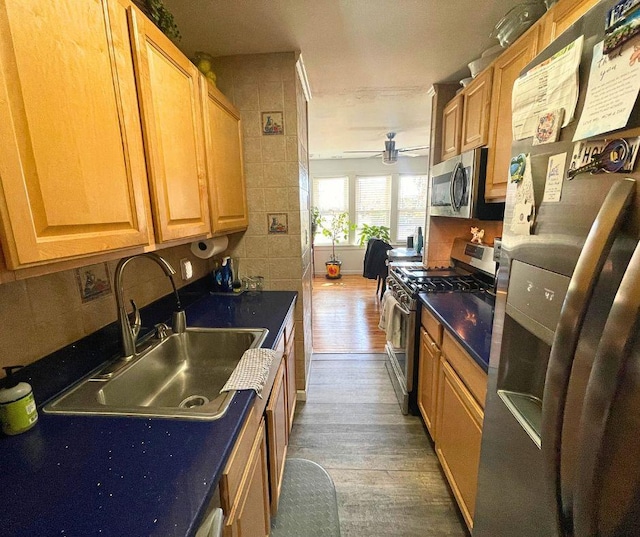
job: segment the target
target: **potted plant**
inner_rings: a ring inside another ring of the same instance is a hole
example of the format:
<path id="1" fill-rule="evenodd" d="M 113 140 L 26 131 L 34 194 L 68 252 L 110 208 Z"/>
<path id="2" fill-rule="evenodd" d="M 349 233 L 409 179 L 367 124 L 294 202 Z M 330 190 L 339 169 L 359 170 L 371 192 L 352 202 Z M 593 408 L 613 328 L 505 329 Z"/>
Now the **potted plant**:
<path id="1" fill-rule="evenodd" d="M 323 235 L 332 240 L 332 252 L 329 261 L 325 262 L 326 270 L 326 278 L 331 279 L 337 279 L 341 277 L 340 270 L 342 262 L 336 258 L 335 251 L 335 245 L 341 241 L 348 239 L 349 231 L 356 228 L 349 220 L 349 214 L 346 212 L 339 213 L 333 213 L 328 224 L 321 223 Z"/>
<path id="2" fill-rule="evenodd" d="M 363 246 L 367 245 L 368 241 L 375 238 L 382 240 L 388 243 L 392 242 L 391 241 L 390 236 L 390 228 L 386 226 L 379 226 L 363 224 L 360 230 L 360 236 L 359 245 Z"/>
<path id="3" fill-rule="evenodd" d="M 319 208 L 314 206 L 315 207 L 311 207 L 311 240 L 313 246 L 314 238 L 318 231 L 322 226 L 324 219 L 321 215 Z"/>

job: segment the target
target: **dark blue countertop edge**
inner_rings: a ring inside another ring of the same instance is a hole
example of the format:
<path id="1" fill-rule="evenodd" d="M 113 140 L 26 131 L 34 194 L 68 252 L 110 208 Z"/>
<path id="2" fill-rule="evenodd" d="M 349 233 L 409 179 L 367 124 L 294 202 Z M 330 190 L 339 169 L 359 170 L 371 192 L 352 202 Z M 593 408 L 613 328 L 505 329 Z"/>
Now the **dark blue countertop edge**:
<path id="1" fill-rule="evenodd" d="M 440 293 L 434 294 L 424 293 L 420 293 L 419 297 L 421 304 L 425 307 L 438 319 L 454 338 L 465 350 L 478 365 L 482 368 L 484 372 L 488 372 L 489 362 L 491 331 L 492 326 L 494 305 L 489 301 L 476 298 L 481 303 L 486 304 L 485 316 L 488 315 L 490 308 L 490 321 L 488 324 L 488 330 L 484 330 L 480 327 L 476 330 L 472 329 L 466 337 L 462 337 L 454 325 L 450 309 L 443 309 L 438 302 L 442 300 L 446 294 L 446 300 L 456 307 L 464 307 L 465 303 L 469 298 L 470 295 L 465 293 Z"/>
<path id="2" fill-rule="evenodd" d="M 32 430 L 14 437 L 0 436 L 0 503 L 13 507 L 0 513 L 0 528 L 16 536 L 55 534 L 74 535 L 133 535 L 194 536 L 209 503 L 233 445 L 255 396 L 254 391 L 239 391 L 224 417 L 211 422 L 143 418 L 66 416 L 40 413 L 39 421 Z M 281 291 L 247 292 L 237 295 L 209 294 L 207 278 L 202 278 L 179 291 L 186 312 L 188 326 L 211 327 L 262 327 L 270 329 L 263 347 L 272 349 L 284 329 L 284 320 L 295 302 L 297 292 Z M 39 406 L 116 355 L 120 348 L 117 323 L 113 324 L 16 372 L 16 379 L 31 382 Z M 141 310 L 146 333 L 157 323 L 167 321 L 175 307 L 174 296 L 168 295 Z"/>

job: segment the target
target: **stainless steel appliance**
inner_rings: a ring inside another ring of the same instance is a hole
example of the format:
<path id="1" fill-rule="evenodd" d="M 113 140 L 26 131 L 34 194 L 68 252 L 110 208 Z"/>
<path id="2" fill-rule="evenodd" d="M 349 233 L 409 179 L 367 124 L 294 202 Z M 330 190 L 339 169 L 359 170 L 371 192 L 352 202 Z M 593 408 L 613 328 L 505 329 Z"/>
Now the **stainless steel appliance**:
<path id="1" fill-rule="evenodd" d="M 425 268 L 420 262 L 391 263 L 387 282 L 387 288 L 397 302 L 396 309 L 399 316 L 402 335 L 398 338 L 387 337 L 387 342 L 385 347 L 388 359 L 386 365 L 402 410 L 404 414 L 412 413 L 417 414 L 416 399 L 420 311 L 418 300 L 418 293 L 471 292 L 493 302 L 493 288 L 496 264 L 493 260 L 493 248 L 485 245 L 472 244 L 463 239 L 456 239 L 451 253 L 452 267 Z"/>
<path id="2" fill-rule="evenodd" d="M 638 336 L 640 299 L 639 203 L 634 179 L 639 174 L 580 174 L 570 181 L 564 180 L 560 202 L 542 202 L 549 156 L 572 152 L 576 121 L 562 129 L 559 142 L 532 146 L 530 138 L 513 144 L 512 154 L 529 153 L 536 201 L 536 219 L 531 235 L 513 234 L 510 224 L 515 209 L 515 183 L 508 186 L 498 282 L 474 524 L 473 537 L 607 537 L 640 535 L 640 344 Z M 594 45 L 602 40 L 605 16 L 614 1 L 602 1 L 544 51 L 524 71 L 544 61 L 583 34 L 585 38 L 580 68 L 580 95 L 575 115 L 581 117 Z M 636 102 L 627 129 L 640 127 L 640 108 Z M 621 133 L 602 135 L 613 139 Z"/>
<path id="3" fill-rule="evenodd" d="M 430 174 L 430 185 L 429 212 L 431 216 L 441 216 L 461 218 L 477 218 L 483 220 L 501 220 L 504 212 L 504 203 L 486 203 L 484 200 L 487 152 L 486 148 L 473 149 L 431 167 Z"/>

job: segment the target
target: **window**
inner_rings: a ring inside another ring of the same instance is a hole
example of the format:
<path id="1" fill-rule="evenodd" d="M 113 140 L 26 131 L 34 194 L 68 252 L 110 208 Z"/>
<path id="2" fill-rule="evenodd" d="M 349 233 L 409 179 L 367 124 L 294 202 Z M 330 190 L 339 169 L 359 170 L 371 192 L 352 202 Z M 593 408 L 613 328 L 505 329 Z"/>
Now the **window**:
<path id="1" fill-rule="evenodd" d="M 359 230 L 363 224 L 389 227 L 392 244 L 405 245 L 408 236 L 412 236 L 418 226 L 424 226 L 425 220 L 428 180 L 428 176 L 424 174 L 358 175 L 351 175 L 328 177 L 313 177 L 312 186 L 312 205 L 318 208 L 322 217 L 327 221 L 334 212 L 349 212 L 350 221 L 357 225 L 357 230 L 350 233 L 349 244 L 359 244 Z M 316 245 L 330 244 L 330 240 L 318 233 L 314 241 Z"/>
<path id="2" fill-rule="evenodd" d="M 392 239 L 400 243 L 405 242 L 408 237 L 414 234 L 415 229 L 424 225 L 426 209 L 427 189 L 428 180 L 426 175 L 400 175 L 399 180 L 397 210 L 397 223 L 395 227 L 395 233 L 392 233 Z"/>
<path id="3" fill-rule="evenodd" d="M 392 180 L 391 176 L 356 176 L 355 222 L 359 230 L 363 224 L 390 227 L 391 213 L 391 204 Z M 360 243 L 359 231 L 356 231 L 356 243 Z"/>
<path id="4" fill-rule="evenodd" d="M 326 223 L 330 220 L 332 213 L 349 211 L 349 178 L 345 176 L 339 177 L 313 178 L 313 205 L 319 209 L 320 215 Z M 330 239 L 319 233 L 315 235 L 314 244 L 331 244 Z"/>

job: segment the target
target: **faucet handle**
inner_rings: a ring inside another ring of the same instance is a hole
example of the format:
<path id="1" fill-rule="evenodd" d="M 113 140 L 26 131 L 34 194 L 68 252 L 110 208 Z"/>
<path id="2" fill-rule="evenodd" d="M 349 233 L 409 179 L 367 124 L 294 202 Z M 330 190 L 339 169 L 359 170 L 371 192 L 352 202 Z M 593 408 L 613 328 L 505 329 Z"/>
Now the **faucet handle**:
<path id="1" fill-rule="evenodd" d="M 135 341 L 140 331 L 141 327 L 141 318 L 140 314 L 139 309 L 133 300 L 130 300 L 133 309 L 132 313 L 128 314 L 129 322 L 131 326 L 131 332 Z"/>

